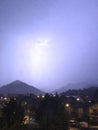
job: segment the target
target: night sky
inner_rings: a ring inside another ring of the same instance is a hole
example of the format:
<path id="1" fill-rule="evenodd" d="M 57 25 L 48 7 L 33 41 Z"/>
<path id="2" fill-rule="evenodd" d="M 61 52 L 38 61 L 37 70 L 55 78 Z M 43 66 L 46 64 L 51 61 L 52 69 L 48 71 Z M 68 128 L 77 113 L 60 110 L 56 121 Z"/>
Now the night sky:
<path id="1" fill-rule="evenodd" d="M 0 0 L 0 86 L 11 82 L 15 80 L 20 80 L 29 84 L 33 85 L 38 88 L 44 90 L 48 90 L 50 91 L 64 86 L 69 83 L 75 83 L 85 81 L 97 81 L 98 77 L 98 17 L 98 0 Z"/>

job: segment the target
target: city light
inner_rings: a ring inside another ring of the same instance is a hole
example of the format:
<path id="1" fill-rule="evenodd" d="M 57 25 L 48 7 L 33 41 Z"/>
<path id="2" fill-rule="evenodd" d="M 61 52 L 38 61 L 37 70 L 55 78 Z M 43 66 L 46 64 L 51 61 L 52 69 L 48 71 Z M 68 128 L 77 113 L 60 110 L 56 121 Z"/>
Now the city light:
<path id="1" fill-rule="evenodd" d="M 64 105 L 67 107 L 71 106 L 67 103 L 67 104 Z"/>

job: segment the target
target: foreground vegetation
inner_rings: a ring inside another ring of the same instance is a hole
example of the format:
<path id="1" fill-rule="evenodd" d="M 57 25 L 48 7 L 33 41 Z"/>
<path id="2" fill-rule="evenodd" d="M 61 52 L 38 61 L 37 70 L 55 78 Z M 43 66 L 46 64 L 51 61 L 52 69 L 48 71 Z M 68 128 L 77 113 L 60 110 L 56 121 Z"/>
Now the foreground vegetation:
<path id="1" fill-rule="evenodd" d="M 25 95 L 24 96 L 22 95 L 14 96 L 10 98 L 7 98 L 10 100 L 5 99 L 4 101 L 2 100 L 0 112 L 0 130 L 44 130 L 67 130 L 69 125 L 69 120 L 75 119 L 73 120 L 81 121 L 83 120 L 90 123 L 92 125 L 98 125 L 98 120 L 90 120 L 89 115 L 89 111 L 88 111 L 91 106 L 97 103 L 98 103 L 98 98 L 96 95 L 97 90 L 96 92 L 95 90 L 95 96 L 89 96 L 84 93 L 83 92 L 84 96 L 82 94 L 77 96 L 70 96 L 75 93 L 77 92 L 74 90 L 70 90 L 68 94 L 72 93 L 68 97 L 65 92 L 59 95 L 58 94 L 52 95 L 54 94 L 46 94 L 45 96 Z M 93 112 L 93 118 L 97 117 L 98 113 L 96 110 L 94 114 Z M 81 109 L 83 109 L 82 115 L 77 111 Z M 25 119 L 25 116 L 28 115 L 29 119 Z M 32 122 L 29 120 L 32 119 Z M 79 94 L 79 89 L 78 92 Z"/>

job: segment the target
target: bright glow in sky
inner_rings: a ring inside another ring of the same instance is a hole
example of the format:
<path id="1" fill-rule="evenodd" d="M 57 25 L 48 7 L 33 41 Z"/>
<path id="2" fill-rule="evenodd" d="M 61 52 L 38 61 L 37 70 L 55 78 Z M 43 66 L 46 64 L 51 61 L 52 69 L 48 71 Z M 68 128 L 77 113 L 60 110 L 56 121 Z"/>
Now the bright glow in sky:
<path id="1" fill-rule="evenodd" d="M 38 69 L 42 68 L 40 67 L 44 65 L 46 60 L 48 59 L 47 54 L 48 45 L 48 41 L 46 40 L 42 40 L 44 41 L 39 41 L 36 43 L 35 44 L 33 49 L 31 49 L 31 55 L 30 53 L 31 57 L 31 63 L 32 61 L 36 69 L 40 68 Z"/>
<path id="2" fill-rule="evenodd" d="M 44 90 L 53 90 L 60 87 L 64 86 L 69 83 L 73 83 L 90 80 L 94 81 L 98 80 L 98 35 L 97 37 L 98 31 L 98 0 L 28 0 L 0 0 L 0 75 L 1 73 L 0 80 L 0 86 L 6 84 L 15 80 L 21 80 L 34 86 Z"/>

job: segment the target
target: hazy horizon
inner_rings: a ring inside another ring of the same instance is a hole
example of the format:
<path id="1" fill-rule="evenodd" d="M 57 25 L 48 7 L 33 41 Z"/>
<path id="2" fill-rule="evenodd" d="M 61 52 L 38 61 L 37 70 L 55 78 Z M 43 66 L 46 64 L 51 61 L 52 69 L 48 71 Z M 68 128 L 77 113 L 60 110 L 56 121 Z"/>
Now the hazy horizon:
<path id="1" fill-rule="evenodd" d="M 98 80 L 98 36 L 97 38 L 98 30 L 98 0 L 53 0 L 21 0 L 0 0 L 0 63 L 1 61 L 0 68 L 0 86 L 7 84 L 16 80 L 20 80 L 24 82 L 34 86 L 42 90 L 49 91 L 65 86 L 69 83 L 77 83 L 87 81 L 92 81 L 97 82 Z"/>
<path id="2" fill-rule="evenodd" d="M 38 88 L 38 86 L 34 86 L 33 84 L 28 83 L 24 81 L 19 80 L 16 80 L 9 82 L 6 84 L 2 84 L 4 85 L 0 86 L 0 88 L 3 87 L 7 86 L 11 84 L 17 84 L 15 83 L 19 84 L 23 84 L 21 83 L 26 84 L 30 86 L 38 89 L 42 91 L 47 93 L 51 93 L 58 92 L 58 93 L 66 91 L 70 89 L 76 89 L 76 90 L 80 89 L 84 89 L 92 87 L 98 87 L 98 80 L 94 81 L 85 81 L 74 83 L 70 83 L 63 85 L 65 86 L 60 86 L 56 88 L 54 88 L 50 90 L 43 88 L 39 89 L 41 88 Z"/>

